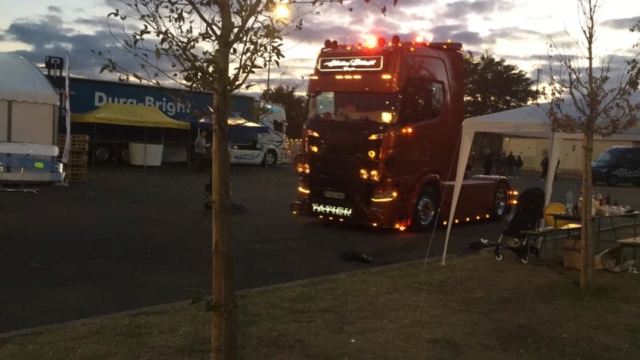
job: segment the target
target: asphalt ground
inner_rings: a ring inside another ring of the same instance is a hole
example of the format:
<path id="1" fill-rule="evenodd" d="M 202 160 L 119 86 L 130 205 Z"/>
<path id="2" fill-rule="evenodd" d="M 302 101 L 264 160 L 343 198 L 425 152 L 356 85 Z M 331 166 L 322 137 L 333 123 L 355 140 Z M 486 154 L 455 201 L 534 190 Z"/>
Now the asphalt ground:
<path id="1" fill-rule="evenodd" d="M 0 332 L 4 332 L 157 305 L 209 294 L 211 285 L 211 214 L 204 210 L 202 192 L 209 175 L 189 171 L 185 166 L 141 167 L 125 166 L 114 167 L 99 166 L 90 169 L 88 182 L 73 182 L 68 186 L 41 186 L 37 194 L 14 192 L 0 192 Z M 257 166 L 232 166 L 232 200 L 247 209 L 233 216 L 233 246 L 236 289 L 242 290 L 405 261 L 442 256 L 444 228 L 428 233 L 401 232 L 346 225 L 328 225 L 317 220 L 290 215 L 288 205 L 295 196 L 297 180 L 290 165 L 283 164 L 269 169 Z M 484 222 L 454 228 L 449 248 L 449 254 L 463 255 L 469 253 L 468 242 L 479 237 L 497 239 L 505 224 L 500 222 Z M 640 188 L 621 186 L 614 188 L 597 187 L 599 191 L 611 191 L 611 197 L 640 208 Z M 579 193 L 578 180 L 559 179 L 552 200 L 562 202 L 567 190 Z M 361 251 L 374 260 L 372 264 L 341 261 L 340 256 L 346 250 Z M 520 189 L 544 184 L 534 174 L 512 181 L 515 188 Z"/>

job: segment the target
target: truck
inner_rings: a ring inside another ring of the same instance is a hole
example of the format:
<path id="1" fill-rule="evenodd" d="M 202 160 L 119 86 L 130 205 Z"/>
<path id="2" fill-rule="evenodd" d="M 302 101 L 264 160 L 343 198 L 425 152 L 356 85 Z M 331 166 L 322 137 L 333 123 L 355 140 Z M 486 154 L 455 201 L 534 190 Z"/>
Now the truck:
<path id="1" fill-rule="evenodd" d="M 232 164 L 259 164 L 267 166 L 273 166 L 280 162 L 286 162 L 290 161 L 289 153 L 286 148 L 287 144 L 286 139 L 286 113 L 284 107 L 278 104 L 262 101 L 257 102 L 258 110 L 258 123 L 249 122 L 236 115 L 229 118 L 230 158 Z"/>
<path id="2" fill-rule="evenodd" d="M 389 42 L 382 37 L 371 43 L 340 44 L 336 41 L 327 40 L 318 55 L 313 75 L 309 77 L 308 90 L 309 115 L 303 128 L 301 153 L 294 158 L 293 165 L 298 178 L 297 197 L 289 206 L 293 214 L 319 218 L 327 221 L 356 223 L 386 228 L 423 230 L 438 225 L 446 225 L 448 218 L 439 219 L 439 214 L 448 214 L 451 207 L 457 157 L 463 119 L 464 83 L 462 44 L 450 42 L 401 41 L 396 34 Z M 455 223 L 470 223 L 492 219 L 501 219 L 509 213 L 517 195 L 506 177 L 479 175 L 465 178 L 454 218 Z"/>

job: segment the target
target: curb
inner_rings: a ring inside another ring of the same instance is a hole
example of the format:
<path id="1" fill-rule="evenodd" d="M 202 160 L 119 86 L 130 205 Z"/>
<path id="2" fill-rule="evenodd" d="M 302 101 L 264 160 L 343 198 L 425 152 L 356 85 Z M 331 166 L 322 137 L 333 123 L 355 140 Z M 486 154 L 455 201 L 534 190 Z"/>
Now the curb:
<path id="1" fill-rule="evenodd" d="M 0 339 L 5 339 L 19 336 L 35 334 L 57 329 L 67 326 L 92 323 L 107 319 L 156 312 L 178 306 L 191 304 L 193 300 L 184 300 L 175 302 L 112 313 L 81 319 L 68 321 L 41 326 L 0 333 Z M 425 263 L 424 259 L 420 260 L 414 260 L 398 263 L 379 266 L 371 268 L 361 269 L 340 273 L 316 277 L 284 283 L 271 285 L 255 288 L 236 291 L 236 295 L 252 294 L 276 289 L 293 287 L 347 275 L 378 271 L 379 270 L 389 269 L 416 263 Z M 426 259 L 426 263 L 433 263 L 440 260 L 440 256 Z M 454 255 L 450 255 L 447 259 L 457 257 Z"/>

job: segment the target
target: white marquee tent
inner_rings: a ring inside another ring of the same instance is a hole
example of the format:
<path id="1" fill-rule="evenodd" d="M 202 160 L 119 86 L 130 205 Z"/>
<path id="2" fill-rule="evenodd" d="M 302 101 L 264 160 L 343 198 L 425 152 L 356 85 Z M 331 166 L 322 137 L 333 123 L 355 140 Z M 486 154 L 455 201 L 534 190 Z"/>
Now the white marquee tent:
<path id="1" fill-rule="evenodd" d="M 57 145 L 56 130 L 57 107 L 59 103 L 59 97 L 47 79 L 38 68 L 21 56 L 10 53 L 0 53 L 0 142 L 23 142 L 36 143 L 42 145 Z"/>
<path id="2" fill-rule="evenodd" d="M 549 155 L 549 164 L 548 175 L 545 185 L 545 204 L 548 204 L 551 196 L 556 167 L 558 162 L 560 149 L 563 139 L 581 139 L 583 134 L 569 134 L 552 131 L 550 122 L 547 113 L 551 104 L 534 105 L 506 111 L 464 119 L 462 126 L 462 135 L 451 207 L 445 240 L 445 244 L 442 259 L 444 265 L 452 225 L 467 162 L 473 139 L 476 132 L 485 132 L 524 137 L 541 138 L 548 138 L 551 142 L 551 149 Z M 610 136 L 608 140 L 617 140 L 636 141 L 640 140 L 640 123 L 623 133 Z M 578 117 L 579 113 L 573 103 L 565 102 L 563 106 L 564 113 Z M 640 102 L 640 93 L 635 93 L 631 100 L 635 103 Z M 596 136 L 595 140 L 600 139 Z"/>

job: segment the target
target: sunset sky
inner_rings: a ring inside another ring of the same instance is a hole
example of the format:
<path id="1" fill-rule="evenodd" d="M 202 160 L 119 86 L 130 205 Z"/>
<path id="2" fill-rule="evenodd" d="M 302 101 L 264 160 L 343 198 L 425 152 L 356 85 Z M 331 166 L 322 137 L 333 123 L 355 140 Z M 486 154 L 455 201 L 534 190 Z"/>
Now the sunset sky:
<path id="1" fill-rule="evenodd" d="M 461 42 L 466 49 L 478 54 L 487 50 L 494 56 L 515 64 L 535 78 L 538 68 L 548 68 L 547 57 L 550 39 L 562 45 L 566 40 L 566 32 L 581 40 L 579 30 L 580 15 L 577 0 L 481 0 L 473 1 L 429 0 L 399 0 L 395 8 L 390 0 L 371 0 L 378 5 L 387 7 L 386 17 L 376 6 L 364 4 L 364 0 L 346 0 L 343 5 L 324 5 L 318 8 L 317 13 L 304 16 L 304 28 L 300 31 L 292 31 L 285 38 L 285 55 L 280 68 L 271 68 L 272 85 L 283 83 L 296 85 L 304 92 L 304 78 L 313 71 L 314 58 L 326 38 L 335 39 L 341 42 L 357 43 L 369 34 L 388 37 L 398 34 L 407 41 L 420 34 L 431 40 Z M 0 6 L 0 51 L 18 53 L 37 64 L 41 64 L 47 55 L 64 56 L 65 50 L 69 51 L 73 75 L 95 78 L 105 77 L 97 72 L 103 61 L 92 54 L 90 50 L 103 50 L 112 47 L 115 40 L 107 28 L 107 14 L 117 7 L 121 7 L 119 0 L 67 0 L 63 2 L 50 0 L 5 1 Z M 601 8 L 598 14 L 599 27 L 596 54 L 611 58 L 614 68 L 639 50 L 631 48 L 640 38 L 640 33 L 630 33 L 629 28 L 640 20 L 640 2 L 623 0 L 600 0 Z M 266 71 L 257 73 L 251 82 L 266 84 Z M 301 12 L 294 9 L 292 18 Z"/>

